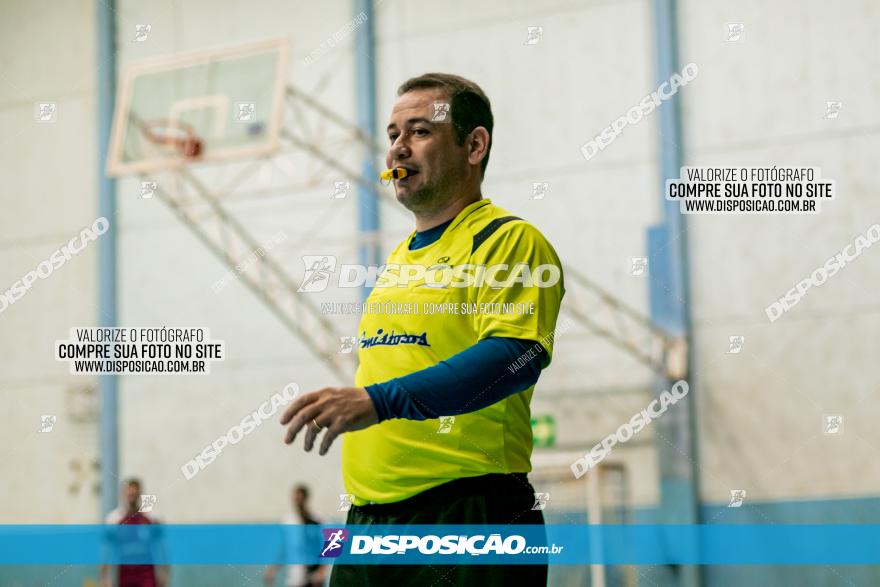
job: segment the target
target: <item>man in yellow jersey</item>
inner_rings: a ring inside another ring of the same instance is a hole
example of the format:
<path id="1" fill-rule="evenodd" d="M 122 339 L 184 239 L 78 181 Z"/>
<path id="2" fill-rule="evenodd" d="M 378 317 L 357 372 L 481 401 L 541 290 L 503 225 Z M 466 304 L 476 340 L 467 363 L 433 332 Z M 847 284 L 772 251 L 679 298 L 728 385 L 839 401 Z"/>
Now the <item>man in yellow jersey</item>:
<path id="1" fill-rule="evenodd" d="M 329 387 L 299 397 L 285 412 L 280 423 L 288 426 L 284 442 L 291 444 L 300 430 L 305 429 L 305 450 L 310 450 L 322 430 L 321 455 L 342 432 L 342 467 L 346 489 L 353 497 L 346 524 L 544 524 L 542 513 L 534 508 L 534 491 L 525 474 L 531 470 L 530 400 L 540 372 L 550 364 L 554 331 L 564 290 L 561 264 L 552 246 L 535 227 L 484 199 L 480 190 L 492 143 L 493 119 L 488 98 L 476 84 L 458 76 L 434 73 L 410 79 L 400 87 L 387 129 L 390 146 L 385 163 L 395 171 L 395 196 L 415 217 L 415 231 L 396 247 L 365 304 L 360 326 L 359 364 L 354 387 Z M 380 566 L 376 565 L 334 565 L 330 585 L 367 585 L 380 579 L 388 584 L 546 585 L 547 562 L 541 565 Z"/>

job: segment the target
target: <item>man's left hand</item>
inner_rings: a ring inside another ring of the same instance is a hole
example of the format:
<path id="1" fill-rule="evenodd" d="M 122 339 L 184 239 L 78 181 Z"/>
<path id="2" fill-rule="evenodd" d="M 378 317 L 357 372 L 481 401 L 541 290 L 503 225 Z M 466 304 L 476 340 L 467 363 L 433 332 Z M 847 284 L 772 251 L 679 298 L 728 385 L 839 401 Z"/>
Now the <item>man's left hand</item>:
<path id="1" fill-rule="evenodd" d="M 310 452 L 319 431 L 326 430 L 319 452 L 320 456 L 326 454 L 334 439 L 341 433 L 363 429 L 378 423 L 378 417 L 372 401 L 364 387 L 328 387 L 304 395 L 296 399 L 284 412 L 281 419 L 281 425 L 289 425 L 283 442 L 291 444 L 304 425 L 306 429 L 304 449 Z M 315 427 L 313 420 L 320 426 L 320 430 Z"/>

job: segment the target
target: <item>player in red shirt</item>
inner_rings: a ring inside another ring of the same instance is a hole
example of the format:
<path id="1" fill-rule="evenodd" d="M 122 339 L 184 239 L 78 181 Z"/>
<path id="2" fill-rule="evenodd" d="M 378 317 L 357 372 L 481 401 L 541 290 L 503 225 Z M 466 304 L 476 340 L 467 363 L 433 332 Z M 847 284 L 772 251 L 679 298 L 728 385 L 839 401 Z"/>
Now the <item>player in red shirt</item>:
<path id="1" fill-rule="evenodd" d="M 105 520 L 105 524 L 156 524 L 159 522 L 140 510 L 145 508 L 141 508 L 141 483 L 137 478 L 132 478 L 123 483 L 120 493 L 120 506 L 108 514 Z M 128 565 L 118 565 L 117 582 L 117 587 L 168 587 L 169 571 L 167 566 L 157 566 L 148 564 Z M 111 565 L 101 565 L 101 587 L 114 587 L 110 574 Z"/>

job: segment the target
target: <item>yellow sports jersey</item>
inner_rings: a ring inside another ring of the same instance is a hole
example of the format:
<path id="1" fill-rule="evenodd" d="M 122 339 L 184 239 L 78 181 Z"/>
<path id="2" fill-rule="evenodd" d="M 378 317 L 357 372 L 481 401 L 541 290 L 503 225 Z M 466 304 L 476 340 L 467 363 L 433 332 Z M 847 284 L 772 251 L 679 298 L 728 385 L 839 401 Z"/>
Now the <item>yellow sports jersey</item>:
<path id="1" fill-rule="evenodd" d="M 359 387 L 387 381 L 437 364 L 488 337 L 508 337 L 535 341 L 547 349 L 533 358 L 549 365 L 553 344 L 553 335 L 564 290 L 561 264 L 552 246 L 537 229 L 483 198 L 462 210 L 436 242 L 414 251 L 407 248 L 415 232 L 396 247 L 365 304 L 359 328 L 359 365 L 354 383 Z M 531 468 L 532 437 L 530 422 L 530 403 L 534 386 L 480 410 L 455 416 L 421 421 L 392 419 L 359 431 L 344 434 L 342 442 L 342 471 L 347 492 L 354 495 L 354 504 L 397 502 L 454 479 L 494 473 L 530 472 Z"/>

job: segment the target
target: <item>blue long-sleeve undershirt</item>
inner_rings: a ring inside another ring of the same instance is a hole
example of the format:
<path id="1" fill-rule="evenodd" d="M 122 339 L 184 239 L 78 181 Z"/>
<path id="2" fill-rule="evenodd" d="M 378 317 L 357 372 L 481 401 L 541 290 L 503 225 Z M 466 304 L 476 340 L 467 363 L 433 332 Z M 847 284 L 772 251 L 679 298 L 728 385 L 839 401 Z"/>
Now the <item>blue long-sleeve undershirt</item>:
<path id="1" fill-rule="evenodd" d="M 510 338 L 489 337 L 438 364 L 402 377 L 366 387 L 381 422 L 393 418 L 420 420 L 467 413 L 484 408 L 534 385 L 539 378 L 545 350 L 535 341 Z M 517 361 L 532 346 L 538 354 L 521 367 Z"/>
<path id="2" fill-rule="evenodd" d="M 413 238 L 408 245 L 408 250 L 414 250 L 422 248 L 431 244 L 439 239 L 447 227 L 453 222 L 454 218 L 439 225 L 421 232 L 416 232 Z"/>

